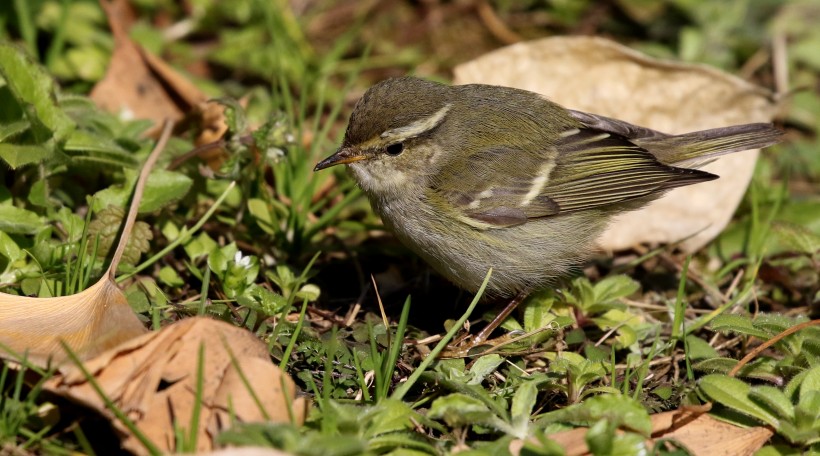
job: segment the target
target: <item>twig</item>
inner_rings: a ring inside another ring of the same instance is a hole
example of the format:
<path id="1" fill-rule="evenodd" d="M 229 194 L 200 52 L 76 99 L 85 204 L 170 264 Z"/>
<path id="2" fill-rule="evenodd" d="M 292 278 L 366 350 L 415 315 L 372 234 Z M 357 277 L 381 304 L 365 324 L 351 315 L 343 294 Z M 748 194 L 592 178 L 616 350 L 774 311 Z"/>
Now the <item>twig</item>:
<path id="1" fill-rule="evenodd" d="M 114 275 L 130 238 L 131 232 L 135 223 L 139 207 L 147 180 L 161 152 L 163 151 L 172 132 L 174 123 L 170 120 L 166 120 L 163 125 L 162 131 L 156 144 L 143 166 L 137 181 L 131 201 L 131 203 L 117 247 L 106 274 L 112 282 L 116 281 Z"/>
<path id="2" fill-rule="evenodd" d="M 754 349 L 742 359 L 734 367 L 728 374 L 729 377 L 734 377 L 740 369 L 741 369 L 760 353 L 789 335 L 810 326 L 820 325 L 820 319 L 817 319 L 801 323 L 795 326 L 789 328 L 778 334 Z"/>

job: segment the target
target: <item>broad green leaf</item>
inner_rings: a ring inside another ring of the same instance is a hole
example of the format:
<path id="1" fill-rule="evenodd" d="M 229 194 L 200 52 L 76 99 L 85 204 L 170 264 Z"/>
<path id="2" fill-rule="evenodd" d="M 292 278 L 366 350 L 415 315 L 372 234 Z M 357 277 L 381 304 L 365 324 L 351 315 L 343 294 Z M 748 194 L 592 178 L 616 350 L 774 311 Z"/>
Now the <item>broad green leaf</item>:
<path id="1" fill-rule="evenodd" d="M 784 242 L 790 249 L 798 251 L 805 254 L 812 255 L 820 252 L 820 234 L 814 232 L 803 226 L 785 222 L 777 222 L 773 224 L 774 232 L 782 242 Z"/>
<path id="2" fill-rule="evenodd" d="M 794 406 L 784 393 L 780 389 L 766 385 L 760 385 L 752 388 L 749 394 L 749 398 L 764 407 L 779 418 L 785 420 L 792 420 L 794 417 Z"/>
<path id="3" fill-rule="evenodd" d="M 62 229 L 68 236 L 68 240 L 72 242 L 79 241 L 83 234 L 85 226 L 85 220 L 81 217 L 74 213 L 67 207 L 61 207 L 57 212 L 54 219 L 60 223 Z"/>
<path id="4" fill-rule="evenodd" d="M 645 408 L 637 401 L 630 397 L 619 394 L 605 394 L 586 399 L 581 403 L 544 414 L 538 423 L 564 422 L 591 426 L 595 423 L 602 420 L 609 420 L 615 427 L 629 429 L 648 437 L 651 433 L 652 425 L 650 417 Z"/>
<path id="5" fill-rule="evenodd" d="M 6 206 L 0 206 L 0 231 L 12 234 L 33 234 L 44 226 L 45 222 L 36 214 L 30 211 L 13 206 Z"/>
<path id="6" fill-rule="evenodd" d="M 310 302 L 315 302 L 319 297 L 321 293 L 321 289 L 317 285 L 308 283 L 304 285 L 297 291 L 295 295 L 298 300 L 306 299 Z"/>
<path id="7" fill-rule="evenodd" d="M 70 131 L 74 129 L 74 122 L 58 107 L 55 94 L 56 88 L 53 80 L 43 68 L 16 46 L 6 43 L 0 43 L 0 74 L 4 79 L 21 106 L 33 106 L 32 110 L 40 123 L 50 131 L 55 141 L 59 142 L 65 139 Z M 50 138 L 37 138 L 43 142 Z"/>
<path id="8" fill-rule="evenodd" d="M 709 359 L 718 357 L 719 353 L 706 341 L 694 335 L 690 335 L 686 337 L 687 349 L 687 354 L 691 360 L 696 360 Z"/>
<path id="9" fill-rule="evenodd" d="M 711 374 L 702 378 L 699 383 L 699 387 L 702 392 L 713 400 L 748 416 L 755 418 L 775 427 L 779 427 L 779 420 L 773 415 L 749 399 L 748 395 L 751 389 L 749 385 L 740 380 L 720 374 Z"/>
<path id="10" fill-rule="evenodd" d="M 158 277 L 159 281 L 168 286 L 173 287 L 180 287 L 185 283 L 176 271 L 171 267 L 166 265 L 159 270 Z"/>
<path id="11" fill-rule="evenodd" d="M 820 366 L 816 366 L 808 371 L 800 384 L 799 395 L 799 403 L 803 404 L 809 394 L 813 392 L 820 392 Z"/>
<path id="12" fill-rule="evenodd" d="M 75 130 L 68 138 L 64 147 L 68 151 L 102 154 L 110 158 L 108 160 L 114 165 L 132 167 L 139 166 L 132 152 L 124 148 L 109 135 L 97 134 L 87 130 Z"/>
<path id="13" fill-rule="evenodd" d="M 25 254 L 8 234 L 0 230 L 0 254 L 9 260 L 9 264 L 15 262 L 21 259 L 25 258 Z"/>
<path id="14" fill-rule="evenodd" d="M 31 186 L 27 198 L 28 202 L 35 206 L 46 208 L 50 206 L 48 191 L 48 181 L 45 179 L 34 182 Z"/>
<path id="15" fill-rule="evenodd" d="M 596 302 L 605 302 L 614 300 L 631 295 L 640 289 L 640 284 L 633 279 L 625 275 L 616 275 L 607 277 L 595 284 L 593 288 Z"/>
<path id="16" fill-rule="evenodd" d="M 0 124 L 0 143 L 21 133 L 25 131 L 30 127 L 30 123 L 24 120 L 19 120 L 21 121 L 12 122 L 4 124 Z"/>
<path id="17" fill-rule="evenodd" d="M 592 454 L 597 455 L 608 455 L 613 454 L 613 449 L 616 427 L 612 422 L 604 419 L 594 423 L 587 431 L 584 438 Z"/>
<path id="18" fill-rule="evenodd" d="M 516 417 L 523 417 L 524 420 L 528 420 L 536 403 L 537 393 L 537 386 L 535 382 L 531 381 L 523 380 L 517 387 L 512 400 L 511 409 L 511 416 L 513 420 L 520 419 Z"/>
<path id="19" fill-rule="evenodd" d="M 221 276 L 228 268 L 228 263 L 233 260 L 235 255 L 237 252 L 237 247 L 235 243 L 231 243 L 223 247 L 210 252 L 208 259 L 208 264 L 210 268 L 217 276 Z"/>
<path id="20" fill-rule="evenodd" d="M 523 321 L 525 330 L 530 331 L 544 327 L 550 324 L 557 317 L 550 310 L 555 302 L 556 298 L 555 293 L 550 289 L 538 291 L 529 296 L 523 306 L 524 314 Z"/>
<path id="21" fill-rule="evenodd" d="M 38 163 L 52 156 L 52 150 L 45 146 L 41 145 L 22 145 L 7 143 L 0 143 L 0 159 L 4 160 L 13 170 L 26 165 Z"/>
<path id="22" fill-rule="evenodd" d="M 750 318 L 738 315 L 723 314 L 714 318 L 709 328 L 715 331 L 726 332 L 731 331 L 739 334 L 757 337 L 767 341 L 772 335 L 760 329 L 755 327 Z"/>
<path id="23" fill-rule="evenodd" d="M 190 259 L 194 260 L 202 256 L 208 255 L 213 251 L 218 248 L 218 244 L 204 232 L 185 244 L 184 249 Z"/>
<path id="24" fill-rule="evenodd" d="M 273 215 L 269 209 L 267 204 L 264 200 L 257 198 L 250 198 L 247 203 L 248 210 L 262 230 L 269 234 L 275 234 L 277 230 L 274 224 L 274 220 Z"/>
<path id="25" fill-rule="evenodd" d="M 428 414 L 428 416 L 434 419 L 440 419 L 452 427 L 458 427 L 476 424 L 487 424 L 494 416 L 488 407 L 481 401 L 477 399 L 461 393 L 453 393 L 446 396 L 438 398 L 433 402 Z"/>
<path id="26" fill-rule="evenodd" d="M 158 169 L 151 172 L 146 184 L 144 195 L 139 207 L 139 212 L 143 213 L 156 211 L 175 201 L 179 200 L 187 194 L 193 182 L 191 178 L 180 173 Z M 93 203 L 95 210 L 111 205 L 123 207 L 129 199 L 133 189 L 133 184 L 136 180 L 137 174 L 135 170 L 126 170 L 126 186 L 111 187 L 95 194 Z"/>
<path id="27" fill-rule="evenodd" d="M 504 360 L 499 354 L 491 354 L 489 355 L 482 356 L 476 359 L 469 370 L 470 376 L 471 377 L 467 384 L 472 385 L 480 385 L 487 376 L 493 373 Z"/>
<path id="28" fill-rule="evenodd" d="M 641 455 L 650 454 L 646 439 L 640 435 L 635 433 L 625 433 L 621 434 L 617 434 L 614 439 L 611 455 L 621 455 L 625 456 L 630 455 Z"/>
<path id="29" fill-rule="evenodd" d="M 365 430 L 367 438 L 383 434 L 390 433 L 413 428 L 414 424 L 412 418 L 420 422 L 420 414 L 412 409 L 407 403 L 392 399 L 387 399 L 380 402 L 376 405 L 367 409 L 360 418 L 368 423 Z"/>
<path id="30" fill-rule="evenodd" d="M 793 401 L 797 401 L 800 397 L 798 395 L 803 381 L 808 374 L 812 370 L 803 370 L 795 375 L 787 384 L 784 389 L 784 393 L 788 397 Z"/>

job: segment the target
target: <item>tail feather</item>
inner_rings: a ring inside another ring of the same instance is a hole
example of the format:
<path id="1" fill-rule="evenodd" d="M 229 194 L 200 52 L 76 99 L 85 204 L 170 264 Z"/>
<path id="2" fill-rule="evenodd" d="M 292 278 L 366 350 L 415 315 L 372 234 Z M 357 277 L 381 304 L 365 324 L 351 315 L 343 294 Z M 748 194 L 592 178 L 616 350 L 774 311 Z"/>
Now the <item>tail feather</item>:
<path id="1" fill-rule="evenodd" d="M 775 144 L 781 140 L 783 132 L 769 123 L 753 123 L 700 131 L 662 138 L 650 138 L 646 140 L 638 141 L 640 145 L 655 153 L 662 162 L 669 164 L 680 165 L 695 161 L 700 162 L 709 160 L 727 154 L 746 150 L 763 148 Z"/>
<path id="2" fill-rule="evenodd" d="M 769 123 L 753 123 L 699 131 L 678 135 L 670 135 L 615 119 L 579 111 L 569 110 L 570 115 L 589 127 L 619 135 L 648 150 L 658 157 L 661 162 L 671 165 L 692 165 L 693 162 L 701 164 L 722 155 L 745 150 L 763 148 L 779 142 L 782 138 L 783 132 Z"/>

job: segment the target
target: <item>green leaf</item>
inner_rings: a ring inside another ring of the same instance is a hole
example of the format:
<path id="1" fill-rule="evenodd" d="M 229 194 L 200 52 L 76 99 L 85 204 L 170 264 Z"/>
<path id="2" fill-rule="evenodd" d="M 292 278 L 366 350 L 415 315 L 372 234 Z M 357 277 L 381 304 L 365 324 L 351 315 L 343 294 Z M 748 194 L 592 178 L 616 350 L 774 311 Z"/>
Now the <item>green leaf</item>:
<path id="1" fill-rule="evenodd" d="M 542 425 L 552 423 L 571 423 L 577 425 L 591 426 L 595 423 L 602 420 L 610 420 L 616 427 L 632 430 L 648 437 L 650 435 L 652 426 L 650 417 L 647 411 L 637 400 L 621 394 L 613 393 L 591 397 L 580 403 L 561 409 L 546 413 L 539 418 L 538 422 Z"/>
<path id="2" fill-rule="evenodd" d="M 193 182 L 191 178 L 183 174 L 177 172 L 158 169 L 151 172 L 146 185 L 144 195 L 139 207 L 139 212 L 143 213 L 156 211 L 180 199 L 186 195 Z M 93 198 L 93 209 L 97 211 L 111 205 L 124 208 L 132 193 L 134 183 L 138 175 L 136 170 L 125 170 L 126 180 L 124 186 L 113 186 L 96 193 Z"/>
<path id="3" fill-rule="evenodd" d="M 633 279 L 625 275 L 616 275 L 607 277 L 595 284 L 593 288 L 596 302 L 606 302 L 611 301 L 628 296 L 636 292 L 640 289 L 640 284 Z"/>
<path id="4" fill-rule="evenodd" d="M 518 385 L 512 400 L 511 411 L 511 416 L 514 421 L 523 417 L 524 420 L 528 420 L 536 403 L 537 393 L 536 382 L 524 380 L 521 384 Z"/>
<path id="5" fill-rule="evenodd" d="M 248 211 L 262 230 L 269 234 L 276 234 L 277 230 L 274 224 L 274 220 L 272 212 L 269 209 L 267 204 L 263 199 L 255 198 L 250 198 L 247 203 Z"/>
<path id="6" fill-rule="evenodd" d="M 802 404 L 806 401 L 809 394 L 811 393 L 820 391 L 820 365 L 808 370 L 800 385 L 799 394 L 799 403 Z"/>
<path id="7" fill-rule="evenodd" d="M 613 423 L 607 420 L 600 420 L 592 425 L 585 434 L 584 438 L 592 454 L 597 455 L 608 455 L 613 454 L 613 449 L 616 427 Z"/>
<path id="8" fill-rule="evenodd" d="M 691 360 L 696 360 L 709 359 L 718 357 L 719 353 L 706 341 L 694 335 L 690 335 L 686 337 L 687 349 L 687 354 Z"/>
<path id="9" fill-rule="evenodd" d="M 738 315 L 726 314 L 721 314 L 713 319 L 710 328 L 714 331 L 726 332 L 731 331 L 738 334 L 757 337 L 763 340 L 768 340 L 772 335 L 754 326 L 752 320 L 748 317 Z"/>
<path id="10" fill-rule="evenodd" d="M 779 420 L 769 412 L 759 406 L 749 399 L 748 395 L 751 389 L 749 385 L 740 380 L 720 374 L 711 374 L 702 378 L 699 383 L 699 387 L 702 392 L 713 400 L 721 404 L 746 415 L 757 419 L 776 428 L 779 426 Z"/>
<path id="11" fill-rule="evenodd" d="M 792 249 L 808 255 L 813 255 L 820 252 L 820 234 L 813 232 L 807 228 L 796 224 L 779 221 L 774 223 L 772 227 L 774 232 L 782 242 Z"/>
<path id="12" fill-rule="evenodd" d="M 174 269 L 169 266 L 165 266 L 160 269 L 158 275 L 158 279 L 164 284 L 171 287 L 179 287 L 185 284 L 185 283 L 179 275 Z"/>
<path id="13" fill-rule="evenodd" d="M 476 424 L 487 424 L 494 416 L 490 409 L 480 400 L 461 393 L 453 393 L 446 396 L 436 399 L 432 404 L 428 414 L 430 418 L 443 420 L 449 427 L 461 427 Z"/>
<path id="14" fill-rule="evenodd" d="M 497 354 L 492 354 L 488 355 L 482 356 L 475 360 L 469 371 L 471 379 L 466 383 L 469 385 L 480 385 L 486 377 L 496 371 L 499 365 L 504 362 L 504 358 Z"/>
<path id="15" fill-rule="evenodd" d="M 26 165 L 38 163 L 48 158 L 50 158 L 53 152 L 52 149 L 39 145 L 22 145 L 7 143 L 0 143 L 0 158 L 8 164 L 13 170 Z"/>
<path id="16" fill-rule="evenodd" d="M 44 226 L 44 222 L 38 215 L 33 212 L 13 206 L 6 206 L 0 206 L 0 231 L 11 234 L 33 234 Z"/>
<path id="17" fill-rule="evenodd" d="M 213 251 L 218 248 L 218 244 L 204 232 L 185 244 L 184 248 L 189 258 L 194 260 L 202 256 L 208 255 Z"/>
<path id="18" fill-rule="evenodd" d="M 25 252 L 15 243 L 13 239 L 4 232 L 0 230 L 0 254 L 6 258 L 12 263 L 25 258 Z"/>
<path id="19" fill-rule="evenodd" d="M 4 142 L 8 139 L 20 134 L 30 128 L 30 123 L 24 120 L 19 120 L 21 121 L 17 121 L 4 124 L 0 124 L 0 142 Z"/>
<path id="20" fill-rule="evenodd" d="M 794 419 L 794 406 L 788 398 L 780 389 L 766 385 L 760 385 L 752 388 L 749 394 L 749 398 L 766 408 L 779 418 L 787 421 Z"/>
<path id="21" fill-rule="evenodd" d="M 386 399 L 381 401 L 376 405 L 365 410 L 360 419 L 368 424 L 365 429 L 367 438 L 371 438 L 378 435 L 390 433 L 414 428 L 413 418 L 418 422 L 423 420 L 419 413 L 413 410 L 408 404 L 398 400 L 392 399 Z"/>
<path id="22" fill-rule="evenodd" d="M 32 112 L 36 115 L 37 121 L 47 128 L 56 142 L 63 141 L 74 127 L 73 121 L 58 107 L 55 93 L 56 87 L 53 80 L 45 70 L 16 46 L 6 43 L 0 43 L 0 73 L 16 99 L 21 106 L 33 106 Z M 36 138 L 40 141 L 49 140 L 47 137 Z M 35 132 L 35 138 L 39 134 Z"/>
<path id="23" fill-rule="evenodd" d="M 231 134 L 236 135 L 244 133 L 248 129 L 248 124 L 244 108 L 239 103 L 235 98 L 223 97 L 212 100 L 226 107 L 224 113 L 225 117 L 225 121 Z"/>
<path id="24" fill-rule="evenodd" d="M 310 302 L 315 302 L 319 297 L 321 293 L 321 289 L 317 285 L 308 283 L 302 286 L 295 294 L 296 298 L 300 300 L 306 299 Z"/>

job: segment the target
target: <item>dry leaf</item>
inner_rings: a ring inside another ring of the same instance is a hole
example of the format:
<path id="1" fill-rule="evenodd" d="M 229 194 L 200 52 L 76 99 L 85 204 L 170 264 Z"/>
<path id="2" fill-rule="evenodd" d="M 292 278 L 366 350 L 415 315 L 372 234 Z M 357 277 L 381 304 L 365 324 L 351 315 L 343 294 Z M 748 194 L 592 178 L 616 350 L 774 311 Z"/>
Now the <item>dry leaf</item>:
<path id="1" fill-rule="evenodd" d="M 566 107 L 608 116 L 669 133 L 680 133 L 745 123 L 770 121 L 777 110 L 770 92 L 712 68 L 657 60 L 605 39 L 586 37 L 557 37 L 511 45 L 455 68 L 455 83 L 482 83 L 515 87 L 541 93 Z M 758 151 L 747 151 L 722 157 L 703 168 L 722 177 L 718 180 L 676 189 L 641 210 L 619 216 L 599 240 L 600 247 L 609 250 L 625 249 L 640 243 L 676 242 L 693 235 L 680 246 L 687 251 L 694 251 L 715 237 L 729 221 L 751 178 Z"/>
<path id="2" fill-rule="evenodd" d="M 64 341 L 84 359 L 92 357 L 122 342 L 146 333 L 147 331 L 131 309 L 123 293 L 107 276 L 79 294 L 50 298 L 36 298 L 16 296 L 0 293 L 0 358 L 20 359 L 25 352 L 28 361 L 44 367 L 50 359 L 58 362 L 65 358 L 59 342 Z"/>
<path id="3" fill-rule="evenodd" d="M 51 361 L 61 362 L 66 357 L 60 343 L 65 343 L 82 359 L 90 358 L 110 348 L 147 332 L 129 305 L 125 296 L 115 283 L 114 274 L 124 252 L 136 220 L 137 212 L 148 176 L 171 134 L 172 124 L 166 122 L 159 140 L 146 161 L 138 179 L 122 233 L 108 269 L 94 285 L 77 294 L 50 298 L 30 298 L 0 293 L 0 358 L 18 360 L 25 358 L 30 362 L 42 366 Z"/>
<path id="4" fill-rule="evenodd" d="M 265 421 L 303 423 L 306 403 L 303 398 L 296 398 L 296 389 L 292 380 L 271 362 L 266 346 L 251 333 L 224 322 L 199 317 L 188 319 L 122 344 L 85 363 L 85 367 L 93 376 L 108 398 L 133 421 L 141 432 L 163 451 L 176 451 L 174 426 L 188 427 L 195 408 L 200 349 L 204 351 L 202 402 L 199 421 L 197 451 L 206 451 L 213 448 L 213 437 L 235 422 Z M 146 449 L 110 411 L 79 369 L 69 366 L 47 383 L 45 389 L 93 408 L 113 420 L 115 428 L 123 437 L 123 448 L 138 454 L 147 454 Z"/>
<path id="5" fill-rule="evenodd" d="M 105 77 L 95 85 L 90 96 L 98 106 L 113 113 L 130 115 L 136 118 L 151 119 L 158 124 L 167 119 L 177 121 L 187 116 L 196 126 L 198 131 L 195 144 L 200 145 L 216 141 L 223 136 L 227 129 L 222 105 L 208 101 L 208 97 L 187 78 L 160 58 L 148 52 L 132 41 L 127 32 L 134 19 L 126 13 L 130 7 L 126 0 L 101 0 L 115 41 L 115 47 Z M 209 163 L 214 170 L 219 166 Z"/>
<path id="6" fill-rule="evenodd" d="M 740 427 L 714 419 L 706 413 L 709 407 L 699 411 L 684 409 L 652 415 L 652 439 L 646 443 L 651 447 L 660 439 L 673 439 L 687 448 L 695 456 L 709 456 L 719 454 L 738 456 L 752 455 L 764 445 L 775 433 L 769 428 L 760 426 L 746 428 Z M 585 437 L 588 428 L 578 428 L 548 435 L 549 438 L 559 444 L 565 451 L 567 456 L 579 456 L 591 454 L 586 444 Z M 518 455 L 523 445 L 523 441 L 517 440 L 510 443 L 510 450 L 513 455 Z"/>
<path id="7" fill-rule="evenodd" d="M 144 55 L 139 46 L 132 41 L 127 33 L 128 24 L 121 22 L 123 16 L 119 13 L 122 9 L 123 0 L 102 0 L 100 3 L 105 11 L 114 37 L 115 47 L 109 66 L 103 79 L 96 84 L 90 94 L 91 99 L 100 107 L 113 113 L 129 115 L 137 118 L 152 119 L 158 124 L 167 119 L 178 120 L 184 116 L 184 109 L 177 105 L 173 97 L 165 88 L 162 81 L 154 74 L 143 58 Z"/>
<path id="8" fill-rule="evenodd" d="M 770 428 L 760 426 L 745 428 L 736 426 L 716 419 L 705 413 L 691 413 L 685 410 L 678 410 L 652 415 L 653 429 L 653 439 L 666 438 L 672 438 L 681 443 L 695 455 L 704 455 L 727 454 L 739 456 L 752 455 L 758 450 L 773 436 L 774 432 Z"/>

